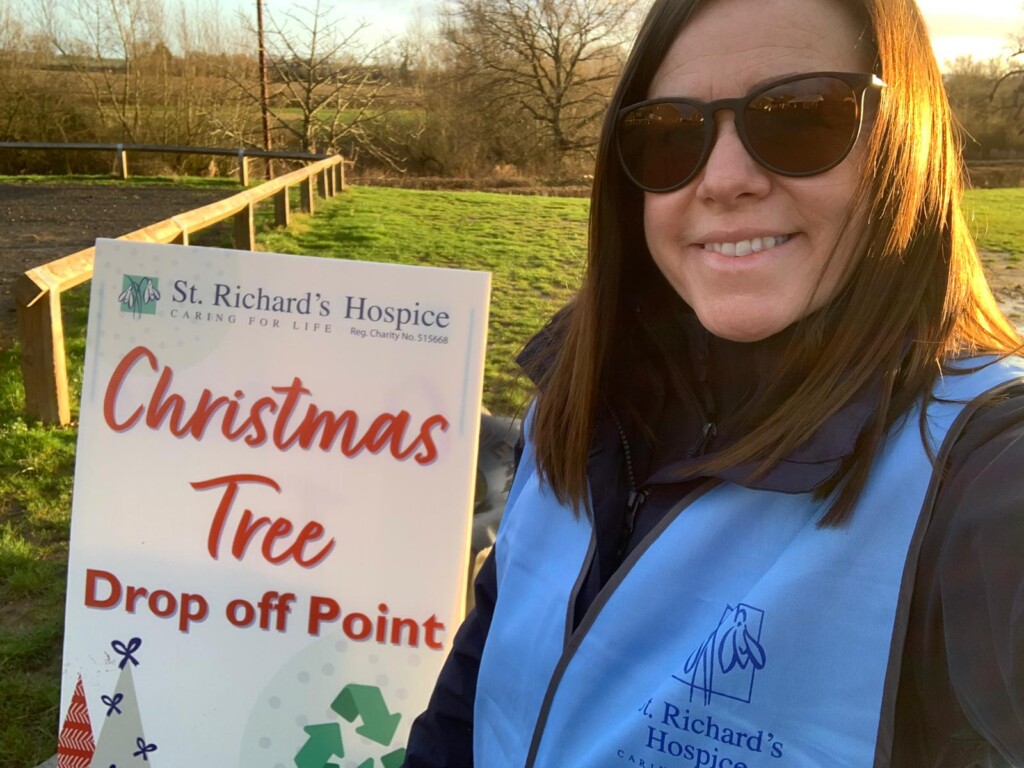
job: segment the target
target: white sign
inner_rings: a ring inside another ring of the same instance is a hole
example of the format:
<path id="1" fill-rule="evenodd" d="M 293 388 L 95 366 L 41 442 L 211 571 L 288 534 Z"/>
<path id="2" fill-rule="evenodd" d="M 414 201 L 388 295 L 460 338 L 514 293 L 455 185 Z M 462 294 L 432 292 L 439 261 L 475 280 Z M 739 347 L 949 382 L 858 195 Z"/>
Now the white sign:
<path id="1" fill-rule="evenodd" d="M 488 308 L 489 274 L 188 247 L 99 241 L 91 296 L 72 517 L 62 695 L 61 766 L 307 768 L 401 764 L 409 725 L 426 703 L 462 614 Z"/>

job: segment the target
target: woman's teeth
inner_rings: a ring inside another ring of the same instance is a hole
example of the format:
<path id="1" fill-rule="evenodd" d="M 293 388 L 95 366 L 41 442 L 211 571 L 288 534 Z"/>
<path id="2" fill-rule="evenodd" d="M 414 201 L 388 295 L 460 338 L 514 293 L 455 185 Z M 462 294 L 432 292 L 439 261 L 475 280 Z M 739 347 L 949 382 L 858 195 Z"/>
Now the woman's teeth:
<path id="1" fill-rule="evenodd" d="M 789 234 L 775 237 L 771 236 L 762 237 L 731 243 L 704 243 L 704 250 L 728 256 L 744 256 L 766 250 L 785 243 L 790 239 Z"/>

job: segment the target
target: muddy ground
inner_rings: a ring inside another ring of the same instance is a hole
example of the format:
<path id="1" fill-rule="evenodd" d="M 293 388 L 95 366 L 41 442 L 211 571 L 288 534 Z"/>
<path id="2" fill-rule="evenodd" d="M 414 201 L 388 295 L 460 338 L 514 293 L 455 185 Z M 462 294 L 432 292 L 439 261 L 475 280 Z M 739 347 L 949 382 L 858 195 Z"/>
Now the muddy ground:
<path id="1" fill-rule="evenodd" d="M 115 237 L 230 195 L 231 190 L 194 190 L 172 187 L 137 187 L 129 189 L 108 186 L 60 184 L 0 184 L 0 347 L 7 347 L 17 332 L 15 307 L 11 292 L 15 279 L 28 269 L 92 245 L 97 237 Z M 1024 259 L 1018 261 L 1001 254 L 984 254 L 984 262 L 993 288 L 1004 309 L 1019 327 L 1024 327 Z"/>
<path id="2" fill-rule="evenodd" d="M 115 237 L 229 196 L 233 190 L 192 190 L 174 187 L 136 187 L 128 189 L 109 186 L 62 184 L 0 184 L 0 325 L 0 346 L 6 347 L 16 333 L 16 315 L 12 289 L 17 277 L 29 269 L 93 245 L 97 237 Z"/>

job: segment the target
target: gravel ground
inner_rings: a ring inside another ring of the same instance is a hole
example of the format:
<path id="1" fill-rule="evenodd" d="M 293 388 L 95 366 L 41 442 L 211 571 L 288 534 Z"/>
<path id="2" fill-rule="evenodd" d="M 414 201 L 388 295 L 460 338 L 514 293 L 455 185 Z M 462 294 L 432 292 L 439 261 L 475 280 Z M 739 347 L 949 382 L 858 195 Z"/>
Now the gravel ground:
<path id="1" fill-rule="evenodd" d="M 4 224 L 0 241 L 0 347 L 6 347 L 18 331 L 12 288 L 18 276 L 31 268 L 91 246 L 98 237 L 115 237 L 232 195 L 232 190 L 196 190 L 168 186 L 126 188 L 100 185 L 51 184 L 0 184 L 0 221 Z"/>

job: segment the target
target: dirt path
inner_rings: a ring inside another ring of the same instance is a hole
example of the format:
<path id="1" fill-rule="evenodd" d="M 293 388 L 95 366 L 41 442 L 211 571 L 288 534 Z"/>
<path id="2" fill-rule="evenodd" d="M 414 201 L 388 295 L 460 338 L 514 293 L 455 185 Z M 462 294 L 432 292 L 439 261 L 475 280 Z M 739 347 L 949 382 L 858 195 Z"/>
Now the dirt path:
<path id="1" fill-rule="evenodd" d="M 0 184 L 0 221 L 3 225 L 0 241 L 0 347 L 7 346 L 16 335 L 16 312 L 11 292 L 15 279 L 26 270 L 89 246 L 99 237 L 115 237 L 230 195 L 231 190 L 193 190 L 175 187 L 125 187 L 61 184 Z M 1018 326 L 1024 329 L 1024 261 L 1014 261 L 1001 254 L 986 254 L 984 260 L 992 287 L 1005 311 Z"/>
<path id="2" fill-rule="evenodd" d="M 93 185 L 51 184 L 0 184 L 0 219 L 3 236 L 0 240 L 0 347 L 7 346 L 16 333 L 16 316 L 12 288 L 17 277 L 28 269 L 90 246 L 99 237 L 115 237 L 234 194 L 231 190 L 193 190 L 176 187 L 137 187 L 129 188 Z"/>
<path id="3" fill-rule="evenodd" d="M 989 284 L 1007 317 L 1024 333 L 1024 254 L 1014 254 L 1017 258 L 1015 259 L 1004 253 L 983 253 L 982 258 Z"/>

